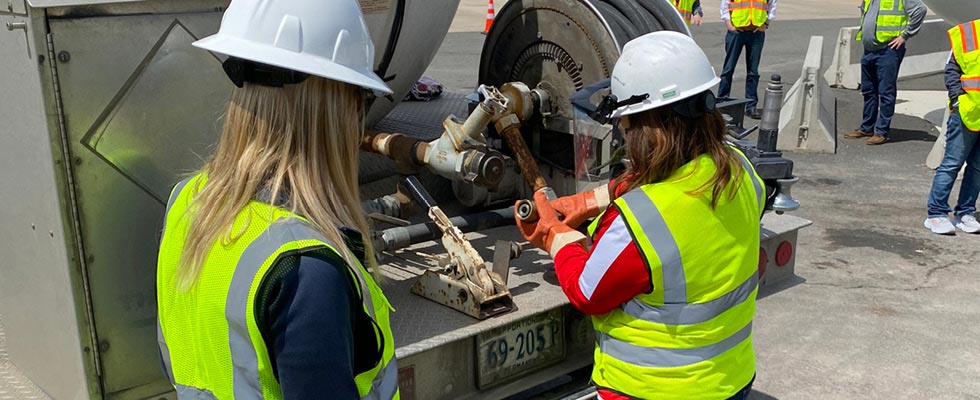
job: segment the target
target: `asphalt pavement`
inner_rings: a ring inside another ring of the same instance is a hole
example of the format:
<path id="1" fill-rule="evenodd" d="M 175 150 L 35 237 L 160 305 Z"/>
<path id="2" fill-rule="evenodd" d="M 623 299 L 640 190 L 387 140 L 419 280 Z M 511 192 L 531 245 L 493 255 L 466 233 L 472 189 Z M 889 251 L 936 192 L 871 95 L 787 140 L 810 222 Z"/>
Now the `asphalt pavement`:
<path id="1" fill-rule="evenodd" d="M 923 227 L 926 200 L 933 174 L 924 161 L 939 132 L 935 124 L 908 113 L 895 115 L 892 126 L 893 141 L 880 146 L 866 146 L 862 140 L 840 139 L 837 155 L 789 153 L 801 182 L 792 189 L 804 206 L 794 214 L 815 222 L 801 231 L 795 269 L 800 278 L 794 285 L 760 299 L 754 330 L 759 370 L 752 399 L 980 399 L 980 236 L 961 234 L 945 237 L 932 234 Z M 839 28 L 856 24 L 854 18 L 775 21 L 767 37 L 760 73 L 764 77 L 778 72 L 788 84 L 798 79 L 810 35 L 825 36 L 824 57 L 829 58 Z M 466 92 L 475 84 L 483 35 L 473 32 L 450 32 L 427 74 L 444 83 L 449 91 Z M 838 101 L 838 138 L 858 126 L 861 116 L 862 97 L 857 91 L 833 89 Z M 722 23 L 710 23 L 694 29 L 694 36 L 719 71 L 724 57 Z M 940 75 L 899 82 L 899 90 L 944 91 Z M 737 69 L 733 95 L 743 93 L 744 68 Z M 942 109 L 941 104 L 914 104 L 913 108 Z M 916 102 L 918 92 L 910 92 L 902 102 Z"/>

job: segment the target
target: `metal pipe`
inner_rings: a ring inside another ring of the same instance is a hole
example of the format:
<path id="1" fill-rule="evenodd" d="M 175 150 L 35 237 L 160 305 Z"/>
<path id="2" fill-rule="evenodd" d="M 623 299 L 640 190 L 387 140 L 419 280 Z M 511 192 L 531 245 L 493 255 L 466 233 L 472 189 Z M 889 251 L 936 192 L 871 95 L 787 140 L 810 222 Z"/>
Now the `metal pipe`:
<path id="1" fill-rule="evenodd" d="M 396 133 L 388 133 L 373 131 L 368 131 L 362 139 L 361 149 L 365 151 L 377 153 L 385 156 L 393 160 L 399 166 L 415 169 L 424 165 L 423 160 L 430 144 L 421 140 Z"/>
<path id="2" fill-rule="evenodd" d="M 407 226 L 391 228 L 382 231 L 377 237 L 375 245 L 381 251 L 394 251 L 418 243 L 430 240 L 435 240 L 442 236 L 442 232 L 434 222 L 426 222 Z M 514 224 L 514 216 L 512 207 L 505 208 L 450 218 L 450 221 L 464 233 L 506 226 Z"/>
<path id="3" fill-rule="evenodd" d="M 766 88 L 761 119 L 757 146 L 760 151 L 767 152 L 773 152 L 777 151 L 777 145 L 780 111 L 783 101 L 783 85 L 781 81 L 781 76 L 777 74 L 773 74 Z"/>

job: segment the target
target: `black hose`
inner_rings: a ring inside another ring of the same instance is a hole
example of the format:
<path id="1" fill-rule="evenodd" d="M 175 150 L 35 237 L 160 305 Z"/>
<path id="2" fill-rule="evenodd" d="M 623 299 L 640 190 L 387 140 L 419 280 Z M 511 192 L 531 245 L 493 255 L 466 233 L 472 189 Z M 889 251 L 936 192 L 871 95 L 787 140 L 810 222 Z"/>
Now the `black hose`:
<path id="1" fill-rule="evenodd" d="M 621 47 L 631 39 L 640 36 L 639 32 L 626 17 L 611 5 L 602 1 L 594 1 L 593 4 L 608 24 L 613 35 Z"/>
<path id="2" fill-rule="evenodd" d="M 641 33 L 650 32 L 655 30 L 654 21 L 649 17 L 650 13 L 644 8 L 637 4 L 636 0 L 606 0 L 606 2 L 612 6 L 626 17 L 633 26 Z"/>
<path id="3" fill-rule="evenodd" d="M 397 227 L 384 230 L 377 237 L 375 245 L 379 251 L 394 251 L 418 243 L 439 238 L 443 234 L 433 221 L 401 227 Z M 505 208 L 450 218 L 451 222 L 464 233 L 511 225 L 515 224 L 513 207 Z"/>
<path id="4" fill-rule="evenodd" d="M 684 22 L 667 13 L 673 11 L 663 6 L 664 3 L 670 5 L 663 0 L 590 0 L 608 24 L 611 32 L 621 46 L 631 40 L 650 32 L 665 30 L 669 30 L 686 33 Z"/>

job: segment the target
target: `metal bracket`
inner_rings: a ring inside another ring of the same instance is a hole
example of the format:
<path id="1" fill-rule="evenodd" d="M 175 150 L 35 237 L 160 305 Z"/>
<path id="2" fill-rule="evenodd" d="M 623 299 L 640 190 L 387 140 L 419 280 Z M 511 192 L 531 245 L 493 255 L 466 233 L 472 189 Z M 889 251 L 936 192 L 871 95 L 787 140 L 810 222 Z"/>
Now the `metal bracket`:
<path id="1" fill-rule="evenodd" d="M 486 263 L 469 241 L 465 238 L 461 230 L 452 223 L 414 176 L 409 176 L 402 181 L 414 198 L 427 209 L 429 216 L 442 232 L 441 243 L 447 251 L 446 264 L 440 274 L 431 270 L 425 271 L 413 285 L 411 291 L 419 295 L 462 312 L 475 318 L 482 319 L 513 310 L 514 304 L 505 280 L 501 276 L 487 268 Z"/>

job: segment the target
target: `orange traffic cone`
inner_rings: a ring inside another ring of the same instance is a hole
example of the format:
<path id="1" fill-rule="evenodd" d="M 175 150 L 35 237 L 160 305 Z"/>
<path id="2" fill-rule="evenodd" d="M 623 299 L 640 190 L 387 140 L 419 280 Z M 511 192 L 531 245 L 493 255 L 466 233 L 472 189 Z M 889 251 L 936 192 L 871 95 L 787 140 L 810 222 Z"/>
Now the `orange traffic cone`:
<path id="1" fill-rule="evenodd" d="M 493 0 L 489 0 L 488 7 L 487 15 L 484 29 L 482 33 L 487 34 L 491 28 L 493 21 L 495 17 L 495 12 L 493 2 Z"/>

